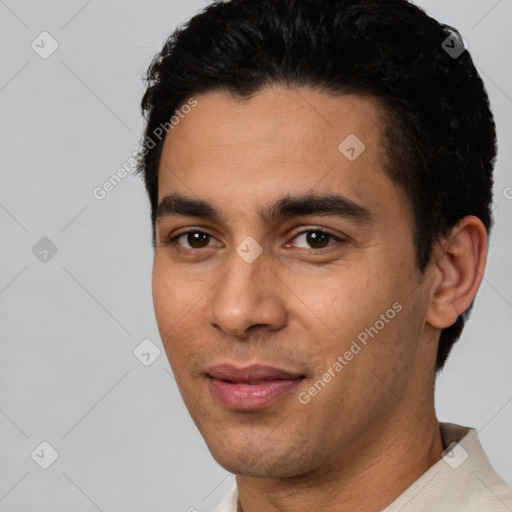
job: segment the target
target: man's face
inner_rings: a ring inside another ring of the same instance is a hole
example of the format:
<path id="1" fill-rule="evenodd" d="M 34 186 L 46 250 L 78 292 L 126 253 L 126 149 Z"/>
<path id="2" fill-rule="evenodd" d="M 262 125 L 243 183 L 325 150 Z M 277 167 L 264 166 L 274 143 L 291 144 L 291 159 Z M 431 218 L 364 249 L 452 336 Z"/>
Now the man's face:
<path id="1" fill-rule="evenodd" d="M 416 269 L 412 213 L 402 194 L 384 173 L 385 155 L 381 133 L 384 124 L 376 102 L 356 96 L 331 96 L 317 91 L 271 87 L 248 99 L 238 99 L 224 91 L 197 96 L 197 104 L 165 139 L 158 179 L 159 202 L 172 193 L 211 204 L 219 218 L 174 214 L 176 203 L 167 200 L 159 211 L 153 275 L 154 304 L 161 338 L 186 406 L 216 460 L 230 472 L 247 475 L 278 477 L 296 476 L 315 469 L 335 467 L 374 442 L 389 425 L 418 422 L 431 389 L 437 341 L 425 321 L 432 282 Z M 342 197 L 346 205 L 335 214 L 301 211 L 289 215 L 259 216 L 284 197 L 301 198 L 307 195 Z M 354 137 L 338 147 L 352 133 L 365 145 L 365 151 Z"/>

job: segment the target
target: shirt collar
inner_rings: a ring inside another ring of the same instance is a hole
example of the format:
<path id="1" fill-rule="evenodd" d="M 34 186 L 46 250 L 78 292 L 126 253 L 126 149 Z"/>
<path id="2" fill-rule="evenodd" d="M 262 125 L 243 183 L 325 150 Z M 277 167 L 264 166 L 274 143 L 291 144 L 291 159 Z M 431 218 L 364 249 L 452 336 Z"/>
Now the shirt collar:
<path id="1" fill-rule="evenodd" d="M 428 470 L 382 512 L 427 512 L 433 510 L 445 511 L 464 510 L 492 510 L 498 512 L 511 512 L 510 501 L 505 504 L 501 496 L 508 495 L 510 500 L 510 489 L 507 485 L 496 473 L 490 463 L 480 443 L 475 429 L 449 423 L 440 423 L 441 436 L 445 447 L 442 458 Z"/>
<path id="2" fill-rule="evenodd" d="M 511 488 L 495 473 L 480 443 L 475 429 L 449 423 L 440 422 L 440 428 L 443 444 L 446 448 L 441 459 L 428 470 L 392 503 L 381 512 L 419 512 L 467 510 L 472 511 L 491 510 L 495 512 L 512 512 Z M 237 512 L 238 491 L 235 485 L 214 512 Z"/>

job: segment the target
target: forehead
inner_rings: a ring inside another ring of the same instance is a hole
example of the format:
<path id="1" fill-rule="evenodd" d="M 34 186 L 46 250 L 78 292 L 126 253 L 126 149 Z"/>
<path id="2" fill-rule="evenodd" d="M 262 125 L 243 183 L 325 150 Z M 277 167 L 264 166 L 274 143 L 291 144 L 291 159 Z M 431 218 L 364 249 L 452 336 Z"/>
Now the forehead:
<path id="1" fill-rule="evenodd" d="M 283 86 L 273 85 L 248 97 L 240 98 L 225 90 L 213 91 L 196 97 L 197 105 L 186 115 L 181 115 L 178 125 L 173 126 L 166 139 L 164 149 L 175 151 L 175 156 L 213 160 L 219 150 L 222 154 L 244 159 L 243 149 L 250 146 L 253 151 L 260 149 L 260 153 L 269 152 L 273 149 L 307 160 L 317 159 L 320 153 L 338 151 L 339 144 L 349 135 L 355 135 L 373 145 L 372 153 L 381 149 L 381 132 L 384 125 L 383 111 L 376 99 L 354 95 L 335 95 L 317 90 L 302 88 L 291 89 Z M 193 147 L 198 153 L 184 155 L 180 147 L 187 151 Z M 179 132 L 179 143 L 174 145 L 175 136 Z"/>
<path id="2" fill-rule="evenodd" d="M 197 105 L 174 126 L 165 139 L 159 171 L 159 201 L 171 191 L 208 200 L 220 209 L 227 209 L 242 205 L 248 207 L 282 197 L 284 190 L 289 194 L 302 195 L 309 193 L 338 193 L 358 204 L 378 209 L 378 201 L 391 193 L 395 202 L 401 192 L 391 183 L 384 171 L 387 159 L 382 140 L 384 121 L 379 103 L 375 99 L 350 95 L 332 95 L 319 91 L 303 88 L 291 89 L 274 85 L 247 98 L 239 98 L 223 90 L 196 96 Z"/>

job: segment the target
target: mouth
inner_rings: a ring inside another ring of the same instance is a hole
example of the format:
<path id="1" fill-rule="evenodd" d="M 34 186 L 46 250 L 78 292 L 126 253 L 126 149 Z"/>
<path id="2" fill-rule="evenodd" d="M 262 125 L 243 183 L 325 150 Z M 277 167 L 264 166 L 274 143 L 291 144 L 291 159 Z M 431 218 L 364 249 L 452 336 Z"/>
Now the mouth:
<path id="1" fill-rule="evenodd" d="M 219 405 L 232 410 L 259 410 L 269 406 L 291 394 L 298 387 L 306 376 L 297 372 L 291 372 L 270 366 L 254 365 L 242 368 L 227 364 L 210 367 L 207 371 L 207 376 L 211 393 Z"/>

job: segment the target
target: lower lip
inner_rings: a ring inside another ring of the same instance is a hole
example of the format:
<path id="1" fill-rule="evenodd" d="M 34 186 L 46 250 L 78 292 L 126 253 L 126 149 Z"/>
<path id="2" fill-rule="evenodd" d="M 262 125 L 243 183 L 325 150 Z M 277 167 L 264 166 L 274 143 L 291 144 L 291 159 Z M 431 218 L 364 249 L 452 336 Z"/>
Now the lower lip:
<path id="1" fill-rule="evenodd" d="M 298 386 L 303 379 L 302 378 L 292 379 L 273 380 L 258 384 L 247 385 L 231 383 L 209 376 L 210 388 L 214 396 L 221 405 L 229 409 L 242 410 L 257 410 L 268 406 L 287 394 Z"/>

